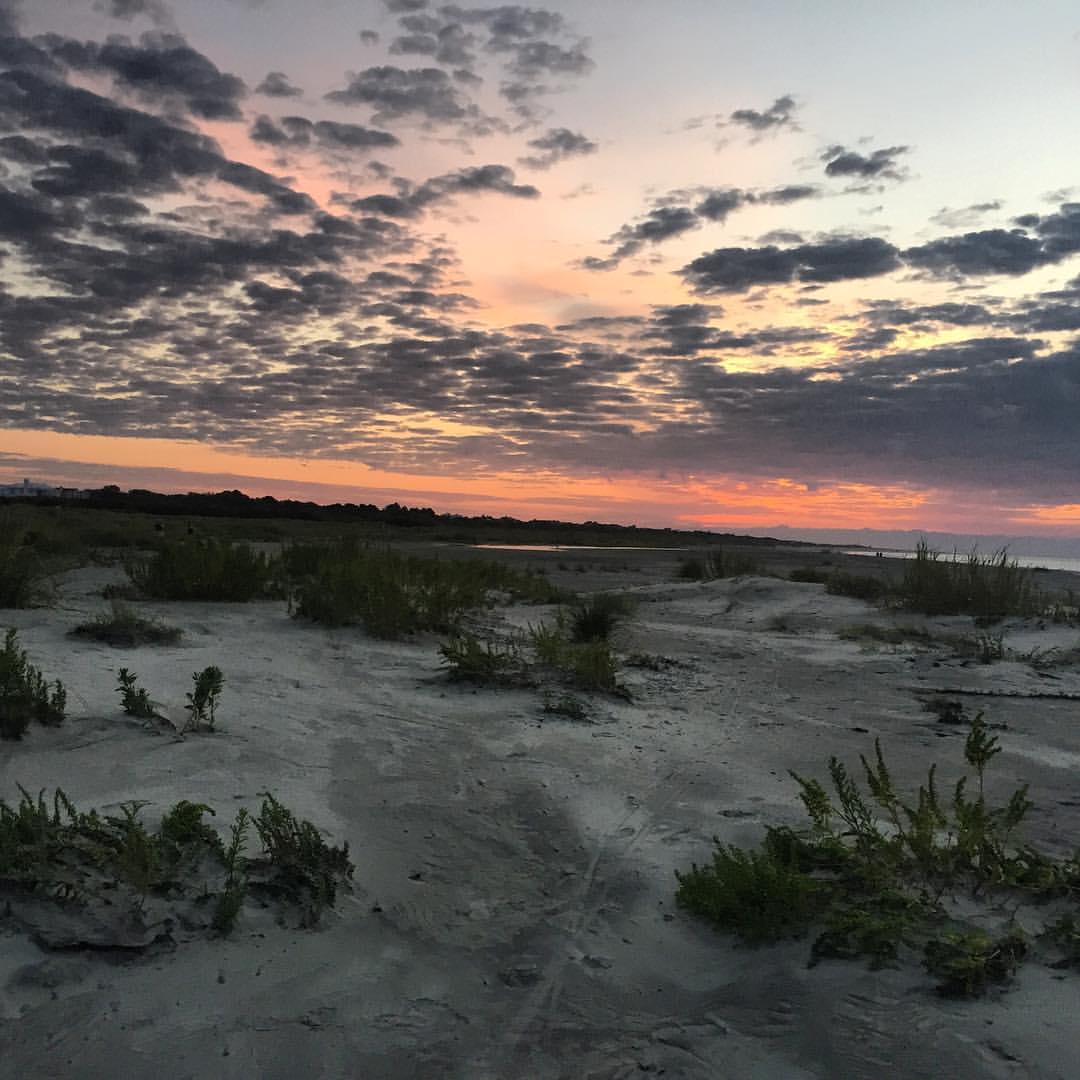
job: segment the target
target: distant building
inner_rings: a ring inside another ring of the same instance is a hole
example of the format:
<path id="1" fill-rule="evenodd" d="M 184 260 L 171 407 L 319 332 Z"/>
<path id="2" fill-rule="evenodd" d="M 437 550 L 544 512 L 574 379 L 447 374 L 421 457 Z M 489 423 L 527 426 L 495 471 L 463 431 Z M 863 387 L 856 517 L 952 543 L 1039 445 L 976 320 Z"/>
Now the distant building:
<path id="1" fill-rule="evenodd" d="M 35 498 L 40 497 L 74 499 L 88 498 L 88 492 L 79 489 L 56 487 L 47 484 L 34 482 L 25 478 L 21 483 L 0 485 L 0 498 Z"/>

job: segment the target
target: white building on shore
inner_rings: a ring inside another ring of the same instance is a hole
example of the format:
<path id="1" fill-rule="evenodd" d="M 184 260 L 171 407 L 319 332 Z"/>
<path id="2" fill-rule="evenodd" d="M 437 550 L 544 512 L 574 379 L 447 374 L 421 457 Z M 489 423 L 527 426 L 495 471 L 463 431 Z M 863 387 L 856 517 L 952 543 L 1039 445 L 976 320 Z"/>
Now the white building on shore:
<path id="1" fill-rule="evenodd" d="M 38 497 L 59 498 L 85 498 L 87 493 L 79 489 L 55 487 L 47 484 L 34 482 L 29 479 L 23 479 L 22 483 L 0 485 L 0 498 L 34 498 Z"/>

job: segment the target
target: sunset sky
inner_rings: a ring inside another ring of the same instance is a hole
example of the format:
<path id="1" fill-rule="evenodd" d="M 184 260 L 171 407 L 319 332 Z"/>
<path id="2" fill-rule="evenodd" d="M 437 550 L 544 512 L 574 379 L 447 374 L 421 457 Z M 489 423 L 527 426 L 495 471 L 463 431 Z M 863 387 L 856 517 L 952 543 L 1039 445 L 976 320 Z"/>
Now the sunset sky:
<path id="1" fill-rule="evenodd" d="M 779 525 L 1080 536 L 1080 10 L 1074 0 L 956 0 L 886 4 L 833 0 L 555 0 L 540 6 L 479 6 L 403 0 L 0 0 L 0 482 L 26 476 L 85 487 L 105 484 L 433 506 L 442 511 L 760 531 Z"/>

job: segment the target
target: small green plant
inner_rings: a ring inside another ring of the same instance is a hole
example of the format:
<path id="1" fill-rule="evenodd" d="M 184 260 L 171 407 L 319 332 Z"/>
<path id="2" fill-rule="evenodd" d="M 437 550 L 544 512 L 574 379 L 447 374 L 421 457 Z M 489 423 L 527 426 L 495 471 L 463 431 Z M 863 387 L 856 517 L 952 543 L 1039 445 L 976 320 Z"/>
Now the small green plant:
<path id="1" fill-rule="evenodd" d="M 1015 929 L 997 940 L 980 931 L 947 933 L 940 937 L 927 940 L 924 950 L 924 963 L 928 972 L 940 980 L 936 988 L 940 995 L 950 997 L 981 997 L 992 985 L 1009 983 L 1028 951 L 1028 945 L 1023 933 Z"/>
<path id="2" fill-rule="evenodd" d="M 600 593 L 581 599 L 570 608 L 567 622 L 571 641 L 580 644 L 609 640 L 617 629 L 626 622 L 633 613 L 634 605 L 630 598 L 624 595 L 605 593 Z"/>
<path id="3" fill-rule="evenodd" d="M 589 718 L 588 706 L 579 698 L 569 693 L 563 693 L 556 696 L 547 690 L 544 695 L 542 709 L 545 714 L 559 716 L 571 720 L 581 722 L 587 722 Z"/>
<path id="4" fill-rule="evenodd" d="M 3 648 L 0 652 L 0 738 L 20 740 L 33 719 L 45 726 L 57 726 L 64 721 L 66 707 L 66 691 L 59 679 L 49 685 L 37 668 L 29 662 L 25 651 L 18 648 L 16 629 L 12 628 L 6 632 Z"/>
<path id="5" fill-rule="evenodd" d="M 241 807 L 230 830 L 230 842 L 223 849 L 223 859 L 226 871 L 226 879 L 216 904 L 212 924 L 217 932 L 224 935 L 232 930 L 242 907 L 247 888 L 246 868 L 243 858 L 250 818 L 246 810 Z"/>
<path id="6" fill-rule="evenodd" d="M 189 715 L 183 731 L 212 731 L 215 725 L 217 701 L 224 684 L 224 677 L 221 669 L 214 665 L 210 665 L 201 671 L 193 673 L 194 689 L 185 696 L 188 703 L 185 707 Z"/>
<path id="7" fill-rule="evenodd" d="M 46 936 L 55 920 L 49 905 L 63 907 L 62 947 L 107 947 L 111 941 L 129 948 L 144 948 L 155 941 L 152 933 L 134 943 L 129 935 L 131 911 L 141 915 L 151 907 L 146 923 L 179 918 L 188 927 L 227 933 L 234 926 L 250 883 L 270 898 L 302 905 L 305 925 L 313 925 L 354 872 L 345 848 L 329 847 L 311 822 L 300 820 L 267 793 L 256 825 L 264 844 L 264 858 L 245 857 L 246 839 L 251 821 L 245 809 L 238 812 L 225 845 L 204 818 L 214 810 L 204 804 L 182 800 L 164 815 L 157 831 L 149 831 L 141 821 L 142 802 L 121 803 L 119 814 L 78 811 L 60 788 L 48 802 L 41 791 L 36 798 L 20 787 L 21 800 L 14 807 L 0 799 L 0 909 L 17 910 L 21 923 Z M 209 918 L 203 912 L 206 901 L 213 899 L 224 870 L 224 881 Z"/>
<path id="8" fill-rule="evenodd" d="M 985 772 L 1001 749 L 979 714 L 972 722 L 963 754 L 975 777 L 961 776 L 947 798 L 938 788 L 935 764 L 913 799 L 900 796 L 878 742 L 872 759 L 860 758 L 866 792 L 835 756 L 828 763 L 831 792 L 820 781 L 793 773 L 811 828 L 801 832 L 785 827 L 769 827 L 760 851 L 746 851 L 718 842 L 712 866 L 679 875 L 678 901 L 684 906 L 752 943 L 776 940 L 822 926 L 811 948 L 811 964 L 826 958 L 867 958 L 873 968 L 898 963 L 904 954 L 921 947 L 927 970 L 938 978 L 941 993 L 968 997 L 1007 981 L 1029 950 L 1027 940 L 1015 929 L 996 939 L 967 925 L 973 903 L 983 902 L 990 914 L 1009 900 L 1036 900 L 1080 895 L 1080 853 L 1070 859 L 1054 859 L 1029 847 L 1014 847 L 1011 838 L 1032 807 L 1025 784 L 996 806 L 987 799 Z M 1075 922 L 1062 918 L 1043 933 L 1069 959 L 1080 954 Z M 970 896 L 965 909 L 951 912 L 947 903 L 962 890 Z M 942 923 L 955 927 L 941 934 Z"/>
<path id="9" fill-rule="evenodd" d="M 677 874 L 679 884 L 677 899 L 680 904 L 721 928 L 733 932 L 745 942 L 754 944 L 801 936 L 821 909 L 822 889 L 776 846 L 765 845 L 760 851 L 746 850 L 717 841 L 711 864 L 703 867 L 693 866 L 689 872 Z"/>
<path id="10" fill-rule="evenodd" d="M 118 670 L 118 682 L 117 691 L 121 696 L 121 704 L 125 714 L 141 719 L 151 719 L 156 717 L 157 713 L 146 689 L 137 686 L 137 674 L 124 667 Z"/>
<path id="11" fill-rule="evenodd" d="M 182 630 L 167 626 L 159 621 L 142 617 L 121 601 L 113 599 L 110 604 L 110 612 L 101 613 L 92 620 L 79 625 L 70 632 L 72 636 L 84 637 L 116 646 L 134 647 L 144 644 L 173 644 L 181 638 Z"/>
<path id="12" fill-rule="evenodd" d="M 1067 912 L 1044 928 L 1043 937 L 1060 951 L 1061 955 L 1053 966 L 1061 968 L 1080 968 L 1080 917 L 1080 913 Z"/>
<path id="13" fill-rule="evenodd" d="M 271 875 L 263 886 L 299 905 L 302 913 L 302 925 L 311 926 L 317 924 L 324 908 L 335 903 L 337 882 L 351 878 L 354 868 L 348 857 L 348 843 L 341 848 L 328 846 L 312 823 L 299 820 L 269 793 L 262 793 L 264 800 L 254 824 L 263 846 Z"/>
<path id="14" fill-rule="evenodd" d="M 439 650 L 451 680 L 470 682 L 487 685 L 526 685 L 531 682 L 525 660 L 515 640 L 502 645 L 492 639 L 482 642 L 472 634 L 463 634 L 441 644 Z"/>

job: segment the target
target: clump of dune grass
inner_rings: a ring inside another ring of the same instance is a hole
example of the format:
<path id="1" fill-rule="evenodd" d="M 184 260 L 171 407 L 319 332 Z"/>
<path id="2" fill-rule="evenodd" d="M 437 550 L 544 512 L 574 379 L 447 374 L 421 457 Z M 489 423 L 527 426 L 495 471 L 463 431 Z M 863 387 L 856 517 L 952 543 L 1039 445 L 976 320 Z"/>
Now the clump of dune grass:
<path id="1" fill-rule="evenodd" d="M 162 543 L 155 553 L 147 557 L 128 559 L 124 567 L 139 594 L 148 598 L 177 601 L 243 602 L 281 595 L 277 561 L 243 543 L 234 544 L 211 538 L 193 538 L 182 541 Z"/>
<path id="2" fill-rule="evenodd" d="M 691 554 L 679 559 L 676 575 L 680 580 L 707 581 L 750 574 L 761 573 L 761 563 L 750 555 L 729 553 L 721 547 L 698 554 Z"/>
<path id="3" fill-rule="evenodd" d="M 26 652 L 19 648 L 16 630 L 10 627 L 5 636 L 3 648 L 0 652 L 0 738 L 14 740 L 21 739 L 33 720 L 45 726 L 59 726 L 65 718 L 66 690 L 59 679 L 49 683 L 42 674 L 29 660 Z"/>
<path id="4" fill-rule="evenodd" d="M 44 560 L 28 540 L 25 530 L 11 528 L 8 518 L 0 519 L 0 608 L 20 609 L 34 607 L 47 601 L 49 594 L 45 579 L 47 570 Z"/>
<path id="5" fill-rule="evenodd" d="M 86 638 L 119 647 L 135 647 L 146 644 L 175 644 L 183 635 L 179 628 L 169 626 L 158 620 L 144 617 L 120 600 L 114 599 L 110 603 L 110 609 L 79 625 L 69 632 L 73 636 Z"/>
<path id="6" fill-rule="evenodd" d="M 283 558 L 284 573 L 292 584 L 291 596 L 296 616 L 332 626 L 359 624 L 374 637 L 397 638 L 417 632 L 457 633 L 465 613 L 506 601 L 552 603 L 567 596 L 540 574 L 521 571 L 492 560 L 422 557 L 354 543 L 341 543 L 332 545 L 298 545 L 285 551 Z"/>
<path id="7" fill-rule="evenodd" d="M 930 615 L 954 615 L 965 614 L 990 619 L 1014 615 L 1036 615 L 1046 605 L 1029 571 L 1021 566 L 1002 549 L 990 556 L 982 556 L 974 549 L 965 556 L 945 557 L 930 548 L 925 540 L 919 540 L 914 558 L 905 562 L 903 578 L 895 590 L 894 599 L 898 606 Z"/>
<path id="8" fill-rule="evenodd" d="M 616 631 L 632 617 L 635 605 L 630 597 L 615 593 L 597 593 L 580 599 L 569 608 L 567 626 L 571 641 L 581 644 L 596 641 L 608 641 Z"/>

